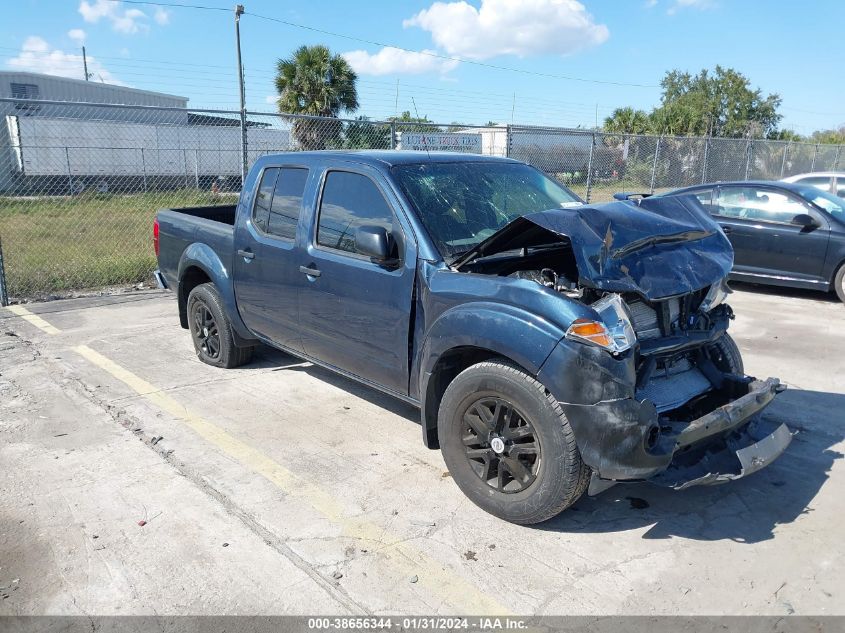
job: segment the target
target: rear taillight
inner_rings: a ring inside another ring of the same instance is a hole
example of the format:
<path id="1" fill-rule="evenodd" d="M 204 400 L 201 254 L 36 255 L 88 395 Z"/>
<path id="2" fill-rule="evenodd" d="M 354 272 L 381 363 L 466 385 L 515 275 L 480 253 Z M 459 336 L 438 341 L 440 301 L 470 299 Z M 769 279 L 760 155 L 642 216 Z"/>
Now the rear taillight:
<path id="1" fill-rule="evenodd" d="M 157 258 L 159 254 L 159 222 L 157 218 L 154 220 L 153 231 L 153 238 L 154 250 Z"/>

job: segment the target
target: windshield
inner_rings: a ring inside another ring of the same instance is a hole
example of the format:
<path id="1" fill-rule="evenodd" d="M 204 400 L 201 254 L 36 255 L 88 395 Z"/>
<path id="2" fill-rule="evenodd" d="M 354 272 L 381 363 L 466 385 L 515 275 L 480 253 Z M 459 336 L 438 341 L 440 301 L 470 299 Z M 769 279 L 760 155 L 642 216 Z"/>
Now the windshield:
<path id="1" fill-rule="evenodd" d="M 514 219 L 529 213 L 551 209 L 579 206 L 583 203 L 577 196 L 535 168 L 519 163 L 470 162 L 426 163 L 394 166 L 392 170 L 393 175 L 407 197 L 444 258 L 451 259 L 470 250 Z"/>
<path id="2" fill-rule="evenodd" d="M 821 190 L 814 186 L 808 185 L 798 187 L 798 193 L 806 200 L 823 209 L 837 218 L 837 219 L 845 221 L 845 200 L 829 193 Z"/>

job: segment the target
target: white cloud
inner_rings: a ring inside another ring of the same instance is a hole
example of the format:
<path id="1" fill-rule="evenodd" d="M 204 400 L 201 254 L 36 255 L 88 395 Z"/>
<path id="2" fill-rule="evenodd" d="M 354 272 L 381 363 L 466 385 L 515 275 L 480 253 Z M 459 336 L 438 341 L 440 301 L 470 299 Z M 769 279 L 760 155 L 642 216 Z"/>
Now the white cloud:
<path id="1" fill-rule="evenodd" d="M 72 29 L 67 32 L 68 37 L 72 39 L 76 43 L 79 45 L 83 44 L 86 38 L 86 34 L 84 30 L 76 28 L 78 29 Z"/>
<path id="2" fill-rule="evenodd" d="M 163 26 L 169 24 L 170 20 L 170 12 L 158 6 L 155 10 L 153 17 L 156 23 Z"/>
<path id="3" fill-rule="evenodd" d="M 150 30 L 149 17 L 145 12 L 135 8 L 127 8 L 120 2 L 113 2 L 109 0 L 81 0 L 78 10 L 86 22 L 97 23 L 103 20 L 107 20 L 115 31 L 126 34 L 132 34 Z M 170 20 L 170 13 L 158 6 L 153 15 L 153 20 L 160 25 L 167 25 Z"/>
<path id="4" fill-rule="evenodd" d="M 678 11 L 685 8 L 693 8 L 701 10 L 713 8 L 714 4 L 713 0 L 675 0 L 673 5 L 668 8 L 667 12 L 669 15 L 673 15 Z"/>
<path id="5" fill-rule="evenodd" d="M 658 0 L 645 0 L 645 8 L 650 9 L 656 6 L 658 2 Z"/>
<path id="6" fill-rule="evenodd" d="M 421 52 L 407 51 L 393 47 L 384 47 L 375 54 L 371 54 L 363 50 L 357 50 L 343 53 L 343 56 L 357 73 L 365 75 L 410 74 L 419 74 L 431 72 L 445 73 L 455 68 L 459 62 L 436 57 L 432 55 L 433 51 L 426 50 Z"/>
<path id="7" fill-rule="evenodd" d="M 436 2 L 402 23 L 404 27 L 416 26 L 430 32 L 435 43 L 452 55 L 481 60 L 500 55 L 570 54 L 582 49 L 603 43 L 610 35 L 606 25 L 597 24 L 581 3 L 576 0 L 482 0 L 479 9 L 462 0 L 454 2 Z"/>
<path id="8" fill-rule="evenodd" d="M 6 66 L 13 70 L 34 72 L 80 79 L 84 79 L 84 73 L 83 58 L 81 54 L 67 53 L 59 49 L 53 49 L 44 38 L 36 36 L 30 36 L 25 41 L 18 55 L 6 61 Z M 94 57 L 89 55 L 87 58 L 88 70 L 93 80 L 98 81 L 102 79 L 105 83 L 125 85 L 115 79 L 107 69 Z"/>

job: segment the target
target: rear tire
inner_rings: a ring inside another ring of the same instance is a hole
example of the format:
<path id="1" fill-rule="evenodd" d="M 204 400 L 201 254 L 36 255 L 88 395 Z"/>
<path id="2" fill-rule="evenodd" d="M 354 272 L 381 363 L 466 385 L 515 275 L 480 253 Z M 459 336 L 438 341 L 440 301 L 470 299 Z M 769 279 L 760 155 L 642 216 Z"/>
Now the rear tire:
<path id="1" fill-rule="evenodd" d="M 224 308 L 219 292 L 212 282 L 196 286 L 190 293 L 187 302 L 188 321 L 196 354 L 201 361 L 214 367 L 233 368 L 245 364 L 251 359 L 254 347 L 238 347 L 235 342 L 232 326 Z"/>
<path id="2" fill-rule="evenodd" d="M 586 490 L 590 470 L 582 461 L 570 425 L 559 404 L 539 382 L 518 367 L 504 360 L 494 360 L 473 365 L 459 374 L 449 385 L 444 394 L 438 411 L 438 432 L 442 453 L 450 473 L 461 490 L 478 506 L 497 517 L 518 524 L 534 524 L 550 519 L 574 503 Z"/>
<path id="3" fill-rule="evenodd" d="M 838 270 L 834 278 L 834 288 L 837 295 L 840 300 L 845 304 L 845 264 L 843 264 Z"/>

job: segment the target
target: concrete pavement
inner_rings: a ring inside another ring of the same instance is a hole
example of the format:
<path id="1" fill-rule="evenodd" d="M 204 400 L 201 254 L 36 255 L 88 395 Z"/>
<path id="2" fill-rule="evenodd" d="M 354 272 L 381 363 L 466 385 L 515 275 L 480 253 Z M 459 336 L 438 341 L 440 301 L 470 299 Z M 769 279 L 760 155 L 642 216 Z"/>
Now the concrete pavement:
<path id="1" fill-rule="evenodd" d="M 845 307 L 819 294 L 742 288 L 730 298 L 738 317 L 732 329 L 750 374 L 779 376 L 792 386 L 768 412 L 799 432 L 785 455 L 768 469 L 730 485 L 672 492 L 645 485 L 619 485 L 535 529 L 510 525 L 486 514 L 466 500 L 448 476 L 439 453 L 423 448 L 415 409 L 277 351 L 265 350 L 249 366 L 229 371 L 206 367 L 195 358 L 188 333 L 179 327 L 173 295 L 157 292 L 29 305 L 17 314 L 0 310 L 0 541 L 0 614 L 468 613 L 571 614 L 843 614 L 845 577 L 839 523 L 845 514 L 845 475 L 841 461 L 845 431 L 845 344 L 841 336 Z"/>

